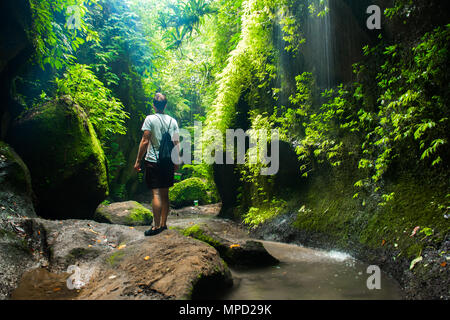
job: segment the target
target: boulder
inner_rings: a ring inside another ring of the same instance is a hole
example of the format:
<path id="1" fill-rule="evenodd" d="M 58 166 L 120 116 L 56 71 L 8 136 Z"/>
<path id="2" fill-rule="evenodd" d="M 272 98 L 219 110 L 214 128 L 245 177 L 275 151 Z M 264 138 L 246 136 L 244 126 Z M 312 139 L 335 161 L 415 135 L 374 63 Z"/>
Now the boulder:
<path id="1" fill-rule="evenodd" d="M 224 260 L 231 266 L 257 267 L 260 266 L 271 266 L 280 263 L 277 259 L 270 255 L 264 247 L 261 242 L 251 240 L 237 241 L 232 241 L 223 238 L 208 229 L 207 225 L 194 225 L 181 231 L 183 235 L 191 237 L 204 242 L 210 245 L 216 249 Z"/>
<path id="2" fill-rule="evenodd" d="M 200 206 L 201 205 L 210 203 L 210 199 L 207 188 L 204 181 L 199 178 L 189 178 L 180 182 L 176 183 L 171 189 L 170 187 L 169 196 L 170 202 L 172 207 L 179 208 L 187 206 L 192 206 L 195 200 L 198 200 Z"/>
<path id="3" fill-rule="evenodd" d="M 32 223 L 43 227 L 45 231 L 40 233 L 45 240 L 47 251 L 51 253 L 51 262 L 46 269 L 38 268 L 24 274 L 18 286 L 12 293 L 12 299 L 115 299 L 119 300 L 164 299 L 186 299 L 207 296 L 211 290 L 229 287 L 232 283 L 231 273 L 215 249 L 199 241 L 185 237 L 172 230 L 167 230 L 153 237 L 144 237 L 143 232 L 127 226 L 104 224 L 86 220 L 74 220 L 54 221 L 39 219 L 31 219 Z M 74 277 L 80 285 L 79 290 L 68 290 L 65 281 L 70 277 Z M 67 272 L 69 268 L 76 271 L 72 276 Z"/>
<path id="4" fill-rule="evenodd" d="M 151 225 L 153 221 L 153 215 L 151 211 L 139 203 L 135 201 L 128 201 L 122 202 L 112 203 L 108 205 L 100 205 L 97 209 L 94 216 L 94 220 L 98 222 L 132 226 Z"/>
<path id="5" fill-rule="evenodd" d="M 108 188 L 106 160 L 102 149 L 93 127 L 82 108 L 74 103 L 67 95 L 30 110 L 15 122 L 10 131 L 10 143 L 28 166 L 31 174 L 33 189 L 37 197 L 36 210 L 39 216 L 52 219 L 87 218 L 92 218 L 97 206 L 108 196 Z"/>
<path id="6" fill-rule="evenodd" d="M 28 169 L 22 160 L 10 146 L 0 140 L 0 217 L 36 217 L 32 201 L 33 199 L 33 195 L 30 175 Z"/>

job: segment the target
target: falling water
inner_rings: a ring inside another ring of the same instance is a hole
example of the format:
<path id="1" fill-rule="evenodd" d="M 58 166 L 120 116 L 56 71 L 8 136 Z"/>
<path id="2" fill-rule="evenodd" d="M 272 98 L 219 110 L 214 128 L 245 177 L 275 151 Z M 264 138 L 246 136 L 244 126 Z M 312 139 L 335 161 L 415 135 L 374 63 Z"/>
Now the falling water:
<path id="1" fill-rule="evenodd" d="M 318 12 L 310 13 L 305 22 L 305 31 L 306 43 L 303 49 L 303 54 L 305 61 L 305 66 L 307 70 L 311 70 L 316 75 L 317 83 L 320 87 L 330 87 L 334 85 L 334 49 L 333 41 L 334 37 L 332 32 L 331 15 L 329 8 L 328 0 L 325 0 L 325 6 L 327 11 L 325 15 L 319 15 Z"/>
<path id="2" fill-rule="evenodd" d="M 332 74 L 331 75 L 332 69 L 332 59 L 333 59 L 331 47 L 331 31 L 330 14 L 329 12 L 320 20 L 323 20 L 324 28 L 324 39 L 325 51 L 326 73 L 326 79 L 327 87 L 330 88 L 332 84 L 331 78 Z M 326 5 L 328 9 L 328 0 L 326 1 Z"/>

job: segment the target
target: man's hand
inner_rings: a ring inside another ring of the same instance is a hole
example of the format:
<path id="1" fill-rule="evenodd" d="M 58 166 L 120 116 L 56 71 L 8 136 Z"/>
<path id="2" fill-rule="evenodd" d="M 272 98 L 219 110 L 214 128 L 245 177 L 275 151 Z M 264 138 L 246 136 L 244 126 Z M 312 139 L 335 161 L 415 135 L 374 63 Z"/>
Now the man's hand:
<path id="1" fill-rule="evenodd" d="M 134 166 L 134 168 L 137 172 L 141 172 L 141 168 L 140 163 L 141 162 L 137 161 Z"/>
<path id="2" fill-rule="evenodd" d="M 146 130 L 144 133 L 139 146 L 139 149 L 136 161 L 134 167 L 134 168 L 137 172 L 141 172 L 141 168 L 140 161 L 144 156 L 146 152 L 150 141 L 151 133 L 150 131 Z"/>

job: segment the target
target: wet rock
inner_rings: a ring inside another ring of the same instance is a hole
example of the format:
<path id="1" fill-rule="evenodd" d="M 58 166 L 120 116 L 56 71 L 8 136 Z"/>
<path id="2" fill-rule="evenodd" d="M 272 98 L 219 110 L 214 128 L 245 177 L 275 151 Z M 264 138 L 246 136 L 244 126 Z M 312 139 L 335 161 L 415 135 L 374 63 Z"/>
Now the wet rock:
<path id="1" fill-rule="evenodd" d="M 192 216 L 212 217 L 217 216 L 217 215 L 221 208 L 221 203 L 217 203 L 213 204 L 198 206 L 194 206 L 186 207 L 179 209 L 171 209 L 170 211 L 170 215 L 174 217 L 180 217 L 180 218 Z"/>
<path id="2" fill-rule="evenodd" d="M 168 230 L 154 237 L 141 240 L 122 250 L 120 254 L 112 254 L 106 257 L 107 263 L 102 264 L 87 287 L 79 297 L 80 299 L 182 299 L 208 296 L 208 291 L 215 291 L 232 285 L 231 274 L 215 249 L 202 243 L 182 236 L 175 231 Z"/>
<path id="3" fill-rule="evenodd" d="M 22 117 L 14 123 L 10 131 L 10 143 L 28 166 L 32 180 L 33 188 L 38 200 L 36 207 L 37 214 L 41 217 L 55 219 L 86 218 L 92 218 L 97 206 L 106 198 L 108 191 L 106 160 L 98 139 L 92 126 L 82 108 L 74 104 L 70 97 L 65 96 L 32 109 Z"/>
<path id="4" fill-rule="evenodd" d="M 419 263 L 411 270 L 405 268 L 405 272 L 403 278 L 405 284 L 405 289 L 406 297 L 410 299 L 435 300 L 450 300 L 450 272 L 449 268 L 450 258 L 450 235 L 447 235 L 446 237 L 439 247 L 435 246 L 427 246 L 422 253 L 423 260 Z"/>
<path id="5" fill-rule="evenodd" d="M 76 264 L 82 268 L 90 269 L 102 262 L 101 255 L 120 250 L 133 242 L 144 238 L 143 233 L 138 231 L 133 228 L 124 226 L 99 223 L 87 220 L 69 220 L 57 221 L 40 219 L 36 219 L 39 223 L 43 225 L 46 231 L 46 242 L 52 253 L 49 269 L 53 272 L 65 272 L 70 265 Z M 88 277 L 90 274 L 86 271 L 84 276 Z"/>
<path id="6" fill-rule="evenodd" d="M 121 299 L 177 299 L 199 297 L 208 294 L 208 290 L 214 290 L 232 285 L 231 273 L 215 249 L 201 242 L 187 238 L 172 230 L 167 230 L 153 237 L 144 237 L 143 232 L 128 226 L 105 224 L 84 220 L 74 220 L 54 221 L 39 219 L 32 219 L 33 223 L 41 226 L 45 229 L 44 236 L 48 249 L 49 255 L 47 271 L 33 270 L 23 276 L 22 281 L 12 296 L 17 299 Z M 61 286 L 65 278 L 60 275 L 71 278 L 81 285 L 76 294 L 69 292 Z M 39 285 L 30 285 L 29 281 L 37 281 Z M 75 271 L 71 276 L 69 267 Z M 13 269 L 18 268 L 16 263 Z"/>
<path id="7" fill-rule="evenodd" d="M 122 202 L 112 203 L 108 205 L 100 205 L 97 209 L 94 216 L 94 220 L 98 222 L 131 226 L 151 225 L 153 220 L 153 215 L 151 211 L 139 203 L 135 201 L 128 201 Z"/>
<path id="8" fill-rule="evenodd" d="M 32 269 L 47 265 L 48 259 L 45 243 L 41 241 L 41 236 L 44 232 L 43 228 L 38 224 L 34 223 L 30 220 L 12 218 L 8 219 L 0 219 L 0 300 L 9 299 L 13 291 L 17 286 L 23 274 Z"/>
<path id="9" fill-rule="evenodd" d="M 9 145 L 1 141 L 0 142 L 0 217 L 36 217 L 32 201 L 33 195 L 30 175 L 28 169 L 22 160 Z"/>
<path id="10" fill-rule="evenodd" d="M 232 241 L 223 238 L 208 229 L 206 225 L 195 225 L 186 229 L 182 230 L 183 234 L 207 243 L 216 249 L 224 260 L 230 265 L 235 266 L 246 266 L 250 267 L 259 266 L 268 266 L 275 265 L 279 263 L 277 259 L 270 255 L 264 247 L 261 242 L 250 240 L 244 240 Z"/>
<path id="11" fill-rule="evenodd" d="M 232 244 L 228 247 L 231 249 L 228 254 L 229 258 L 228 259 L 233 265 L 250 266 L 268 266 L 275 265 L 279 263 L 279 261 L 268 253 L 261 242 L 250 240 L 245 241 L 245 242 L 238 246 Z"/>

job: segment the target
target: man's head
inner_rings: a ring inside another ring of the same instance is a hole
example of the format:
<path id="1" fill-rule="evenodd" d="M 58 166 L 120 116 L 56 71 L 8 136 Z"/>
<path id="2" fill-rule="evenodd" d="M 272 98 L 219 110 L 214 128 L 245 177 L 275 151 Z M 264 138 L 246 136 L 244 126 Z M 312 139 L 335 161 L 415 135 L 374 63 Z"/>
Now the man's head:
<path id="1" fill-rule="evenodd" d="M 156 93 L 153 102 L 154 107 L 157 112 L 163 112 L 167 104 L 167 100 L 166 96 L 161 93 Z"/>

